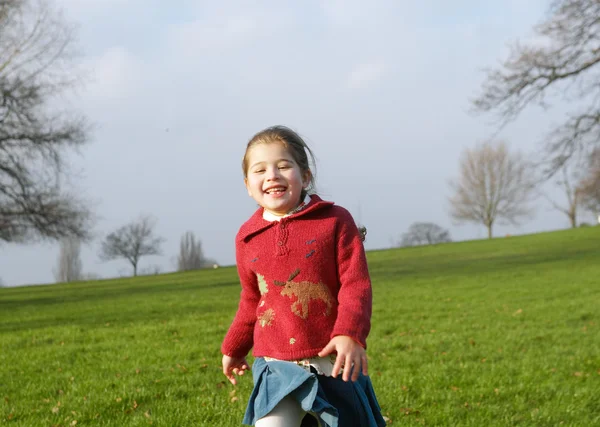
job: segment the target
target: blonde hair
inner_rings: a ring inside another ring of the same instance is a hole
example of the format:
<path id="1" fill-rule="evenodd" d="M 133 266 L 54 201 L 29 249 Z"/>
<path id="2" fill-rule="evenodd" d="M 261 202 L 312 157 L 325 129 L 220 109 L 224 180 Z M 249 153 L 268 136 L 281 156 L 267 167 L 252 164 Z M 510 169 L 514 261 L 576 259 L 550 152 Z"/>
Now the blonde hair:
<path id="1" fill-rule="evenodd" d="M 248 143 L 246 149 L 242 162 L 243 177 L 247 177 L 248 169 L 248 155 L 251 148 L 259 144 L 280 143 L 289 151 L 303 174 L 308 174 L 309 180 L 308 187 L 302 191 L 301 200 L 308 194 L 313 194 L 316 192 L 315 181 L 315 156 L 300 135 L 286 126 L 276 125 L 262 130 L 254 135 Z"/>

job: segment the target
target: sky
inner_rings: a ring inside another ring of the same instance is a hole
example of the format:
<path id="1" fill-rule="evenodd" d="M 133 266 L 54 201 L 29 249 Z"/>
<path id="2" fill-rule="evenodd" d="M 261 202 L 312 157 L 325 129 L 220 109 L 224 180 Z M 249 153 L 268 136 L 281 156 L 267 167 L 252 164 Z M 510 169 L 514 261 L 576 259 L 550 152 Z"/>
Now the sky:
<path id="1" fill-rule="evenodd" d="M 533 38 L 532 27 L 543 18 L 548 2 L 542 0 L 464 1 L 353 0 L 261 1 L 55 0 L 67 19 L 78 26 L 79 68 L 85 71 L 85 83 L 69 96 L 70 107 L 85 114 L 94 126 L 89 143 L 77 154 L 68 155 L 76 177 L 72 186 L 91 203 L 98 218 L 94 231 L 97 238 L 81 250 L 84 272 L 105 278 L 131 275 L 132 267 L 124 260 L 101 262 L 98 256 L 101 237 L 144 214 L 156 218 L 156 234 L 164 238 L 163 255 L 141 258 L 139 271 L 174 271 L 180 237 L 187 231 L 193 231 L 202 243 L 205 255 L 226 266 L 234 263 L 234 237 L 239 227 L 257 208 L 243 186 L 241 163 L 246 143 L 254 133 L 270 125 L 284 124 L 301 133 L 317 157 L 317 188 L 321 197 L 345 207 L 368 229 L 366 250 L 390 248 L 413 222 L 433 222 L 449 230 L 453 240 L 482 239 L 488 234 L 481 224 L 456 225 L 448 215 L 449 180 L 457 176 L 460 152 L 495 134 L 489 117 L 471 115 L 469 100 L 478 93 L 484 78 L 483 68 L 496 65 L 507 55 L 509 43 Z M 5 286 L 53 283 L 59 248 L 57 243 L 48 242 L 24 245 L 0 244 L 0 277 Z M 559 104 L 549 111 L 531 108 L 497 135 L 513 149 L 535 154 L 545 133 L 564 113 Z M 537 202 L 535 216 L 521 225 L 496 226 L 494 235 L 504 236 L 566 228 L 570 225 L 566 216 L 542 200 Z M 560 203 L 562 194 L 549 184 L 548 191 Z"/>

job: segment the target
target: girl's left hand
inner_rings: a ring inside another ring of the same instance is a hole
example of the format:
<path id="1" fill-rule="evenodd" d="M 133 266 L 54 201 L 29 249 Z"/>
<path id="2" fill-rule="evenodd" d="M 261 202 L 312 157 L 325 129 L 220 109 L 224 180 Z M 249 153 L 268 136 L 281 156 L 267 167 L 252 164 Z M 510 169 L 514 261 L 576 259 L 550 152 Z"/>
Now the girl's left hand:
<path id="1" fill-rule="evenodd" d="M 333 369 L 332 376 L 336 378 L 341 368 L 344 367 L 343 380 L 347 382 L 350 378 L 353 382 L 357 380 L 362 369 L 363 375 L 368 375 L 368 371 L 366 353 L 363 347 L 357 342 L 348 336 L 344 336 L 340 335 L 333 338 L 329 342 L 317 356 L 322 357 L 326 356 L 336 351 L 337 355 Z"/>

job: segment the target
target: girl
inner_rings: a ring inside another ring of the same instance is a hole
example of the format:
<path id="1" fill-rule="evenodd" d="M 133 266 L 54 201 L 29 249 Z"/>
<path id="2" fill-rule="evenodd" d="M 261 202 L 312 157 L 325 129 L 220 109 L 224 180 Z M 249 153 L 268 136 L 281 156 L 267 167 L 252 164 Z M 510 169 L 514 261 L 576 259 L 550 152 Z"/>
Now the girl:
<path id="1" fill-rule="evenodd" d="M 372 291 L 361 234 L 349 212 L 345 209 L 314 194 L 314 176 L 309 166 L 308 153 L 314 159 L 311 151 L 297 133 L 283 126 L 274 126 L 258 133 L 248 142 L 242 165 L 245 184 L 249 194 L 261 207 L 242 225 L 236 237 L 236 262 L 242 288 L 239 308 L 221 346 L 223 372 L 232 384 L 236 384 L 235 375 L 243 375 L 249 367 L 245 357 L 252 347 L 255 360 L 252 368 L 254 385 L 243 422 L 258 427 L 281 427 L 318 426 L 326 427 L 385 426 L 368 374 L 366 352 L 366 339 L 370 329 Z"/>

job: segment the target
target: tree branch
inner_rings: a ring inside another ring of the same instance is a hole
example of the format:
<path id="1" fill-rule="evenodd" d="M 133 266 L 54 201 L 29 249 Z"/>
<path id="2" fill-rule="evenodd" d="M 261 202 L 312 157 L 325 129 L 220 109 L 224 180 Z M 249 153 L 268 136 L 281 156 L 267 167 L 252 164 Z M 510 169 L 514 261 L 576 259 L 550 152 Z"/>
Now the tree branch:
<path id="1" fill-rule="evenodd" d="M 556 0 L 550 6 L 549 13 L 544 22 L 534 28 L 537 39 L 524 45 L 517 42 L 512 47 L 508 57 L 498 69 L 486 69 L 486 77 L 479 95 L 471 100 L 474 113 L 494 113 L 501 128 L 518 117 L 529 105 L 536 104 L 544 108 L 548 107 L 546 100 L 548 95 L 570 92 L 569 85 L 580 81 L 581 89 L 572 99 L 582 100 L 593 94 L 600 95 L 600 86 L 597 72 L 600 61 L 600 0 Z M 573 114 L 551 134 L 546 144 L 546 157 L 543 161 L 550 164 L 546 176 L 554 174 L 575 152 L 586 146 L 598 144 L 600 133 L 596 119 L 594 127 L 579 126 L 591 117 L 597 117 L 598 108 L 593 104 L 578 114 Z M 557 132 L 563 136 L 556 137 Z"/>

